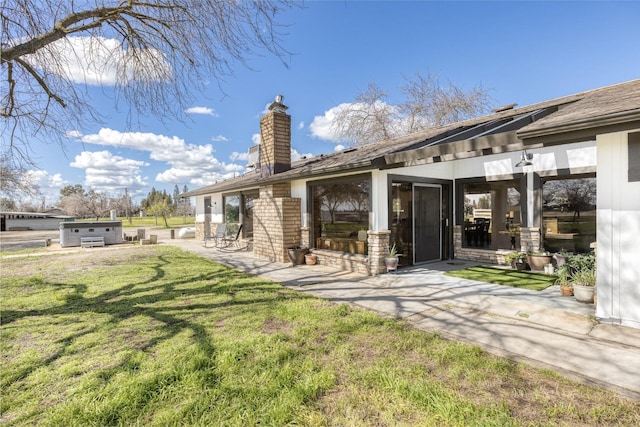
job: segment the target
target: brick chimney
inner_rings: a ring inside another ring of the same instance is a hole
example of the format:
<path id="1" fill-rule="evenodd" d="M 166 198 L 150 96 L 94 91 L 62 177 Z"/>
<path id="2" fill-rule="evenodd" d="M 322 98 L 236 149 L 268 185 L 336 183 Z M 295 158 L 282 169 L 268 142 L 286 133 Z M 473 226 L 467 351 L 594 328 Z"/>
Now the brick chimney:
<path id="1" fill-rule="evenodd" d="M 279 262 L 288 262 L 287 248 L 301 243 L 301 198 L 291 198 L 291 182 L 283 182 L 261 185 L 259 191 L 259 198 L 254 201 L 254 229 L 253 252 L 257 257 Z M 259 144 L 261 176 L 265 178 L 291 169 L 291 117 L 285 113 L 287 107 L 282 103 L 283 97 L 278 95 L 273 103 L 268 106 L 269 112 L 260 119 L 261 137 L 261 143 Z"/>
<path id="2" fill-rule="evenodd" d="M 268 177 L 291 169 L 291 116 L 284 112 L 289 108 L 282 103 L 283 99 L 283 95 L 277 95 L 274 102 L 269 105 L 269 112 L 261 118 L 260 123 L 261 136 L 260 151 L 260 164 L 262 177 Z"/>

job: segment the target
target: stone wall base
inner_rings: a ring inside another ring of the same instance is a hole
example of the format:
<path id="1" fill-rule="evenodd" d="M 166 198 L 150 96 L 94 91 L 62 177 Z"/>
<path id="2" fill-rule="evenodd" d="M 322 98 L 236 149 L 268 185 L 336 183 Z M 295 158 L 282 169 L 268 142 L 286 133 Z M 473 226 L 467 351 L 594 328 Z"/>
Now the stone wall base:
<path id="1" fill-rule="evenodd" d="M 195 235 L 195 239 L 198 240 L 204 241 L 205 231 L 205 223 L 203 222 L 195 222 L 195 226 L 196 230 Z"/>
<path id="2" fill-rule="evenodd" d="M 368 259 L 367 256 L 356 254 L 352 254 L 320 249 L 315 249 L 311 252 L 317 256 L 317 264 L 332 267 L 344 271 L 354 272 L 365 275 L 369 275 Z"/>
<path id="3" fill-rule="evenodd" d="M 456 252 L 455 257 L 456 259 L 460 259 L 479 262 L 480 263 L 495 264 L 506 265 L 505 256 L 514 251 L 506 250 L 490 250 L 484 249 L 462 248 Z"/>
<path id="4" fill-rule="evenodd" d="M 538 251 L 542 250 L 542 242 L 540 228 L 528 228 L 522 227 L 520 230 L 520 238 L 521 246 L 520 250 L 524 252 L 529 251 Z"/>
<path id="5" fill-rule="evenodd" d="M 385 230 L 379 231 L 369 230 L 367 234 L 368 254 L 368 274 L 373 276 L 385 273 L 386 269 L 384 259 L 389 253 L 390 238 L 391 230 Z"/>
<path id="6" fill-rule="evenodd" d="M 462 259 L 486 263 L 501 264 L 506 264 L 504 256 L 514 251 L 506 249 L 500 249 L 496 250 L 488 249 L 479 249 L 462 247 L 462 233 L 461 226 L 457 225 L 454 228 L 454 257 Z M 529 250 L 537 251 L 541 249 L 540 228 L 528 228 L 522 227 L 520 230 L 520 251 L 525 252 Z"/>

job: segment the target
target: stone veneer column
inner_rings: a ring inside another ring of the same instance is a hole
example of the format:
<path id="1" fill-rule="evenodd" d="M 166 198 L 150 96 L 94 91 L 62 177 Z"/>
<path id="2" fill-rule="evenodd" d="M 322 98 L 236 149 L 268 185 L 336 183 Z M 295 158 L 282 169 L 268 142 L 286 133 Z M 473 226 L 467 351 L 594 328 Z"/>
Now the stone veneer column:
<path id="1" fill-rule="evenodd" d="M 195 226 L 196 230 L 195 235 L 196 240 L 204 240 L 205 236 L 205 222 L 195 222 Z"/>
<path id="2" fill-rule="evenodd" d="M 302 247 L 311 248 L 310 235 L 310 228 L 308 227 L 301 227 L 301 242 L 300 244 Z"/>
<path id="3" fill-rule="evenodd" d="M 458 257 L 458 255 L 460 252 L 462 248 L 462 226 L 458 225 L 454 225 L 453 230 L 454 255 L 454 258 Z"/>
<path id="4" fill-rule="evenodd" d="M 300 245 L 301 213 L 301 198 L 290 198 L 290 183 L 284 183 L 260 187 L 260 197 L 254 201 L 254 229 L 253 252 L 257 257 L 277 262 L 288 262 L 287 248 L 294 245 Z"/>
<path id="5" fill-rule="evenodd" d="M 520 250 L 524 252 L 531 250 L 532 251 L 538 251 L 542 250 L 542 244 L 541 237 L 540 228 L 536 227 L 529 228 L 521 227 L 520 232 Z"/>
<path id="6" fill-rule="evenodd" d="M 370 230 L 367 232 L 368 238 L 367 242 L 368 244 L 368 274 L 374 276 L 386 272 L 386 269 L 384 261 L 385 256 L 389 254 L 390 231 L 388 230 L 378 231 Z"/>

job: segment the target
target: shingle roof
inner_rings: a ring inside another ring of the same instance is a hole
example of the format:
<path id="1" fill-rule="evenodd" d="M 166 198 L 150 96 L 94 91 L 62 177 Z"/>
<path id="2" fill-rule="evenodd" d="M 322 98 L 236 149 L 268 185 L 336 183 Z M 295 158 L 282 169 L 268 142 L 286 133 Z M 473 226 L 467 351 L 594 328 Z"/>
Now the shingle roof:
<path id="1" fill-rule="evenodd" d="M 293 162 L 291 169 L 263 179 L 258 172 L 249 172 L 244 175 L 185 193 L 184 197 L 245 189 L 256 188 L 261 185 L 303 178 L 320 177 L 324 175 L 377 168 L 375 161 L 385 156 L 393 158 L 393 154 L 417 150 L 427 145 L 452 144 L 459 141 L 447 136 L 486 124 L 493 126 L 539 111 L 545 111 L 545 116 L 512 132 L 520 138 L 556 130 L 577 123 L 583 126 L 609 118 L 624 119 L 625 114 L 630 117 L 640 113 L 640 80 L 633 81 L 571 95 L 523 107 L 504 110 L 480 117 L 421 131 L 404 136 L 337 152 L 312 157 Z"/>
<path id="2" fill-rule="evenodd" d="M 609 121 L 638 120 L 640 112 L 640 79 L 593 90 L 585 93 L 578 101 L 566 106 L 555 113 L 523 128 L 517 134 L 524 138 L 562 131 L 564 129 L 592 127 L 601 126 L 603 122 Z"/>

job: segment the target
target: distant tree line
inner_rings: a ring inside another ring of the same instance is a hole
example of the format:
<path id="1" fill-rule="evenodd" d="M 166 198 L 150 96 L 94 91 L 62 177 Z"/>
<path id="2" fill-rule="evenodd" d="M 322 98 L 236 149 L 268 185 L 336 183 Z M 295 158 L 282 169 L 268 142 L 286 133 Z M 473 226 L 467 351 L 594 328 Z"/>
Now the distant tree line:
<path id="1" fill-rule="evenodd" d="M 173 215 L 184 216 L 194 215 L 194 209 L 189 198 L 181 198 L 180 194 L 189 190 L 185 184 L 181 193 L 177 184 L 174 188 L 173 197 L 164 190 L 161 192 L 153 188 L 143 200 L 138 204 L 133 201 L 126 190 L 124 194 L 119 196 L 110 196 L 105 193 L 91 189 L 87 190 L 80 184 L 63 186 L 56 206 L 66 214 L 79 218 L 93 218 L 98 219 L 109 216 L 112 210 L 116 212 L 116 216 L 130 218 L 141 213 L 156 216 L 156 223 L 159 216 L 163 217 L 167 226 L 167 218 Z M 16 197 L 9 196 L 0 198 L 0 210 L 7 211 L 42 212 L 46 209 L 44 201 L 40 204 L 35 204 L 31 202 L 18 202 Z"/>

